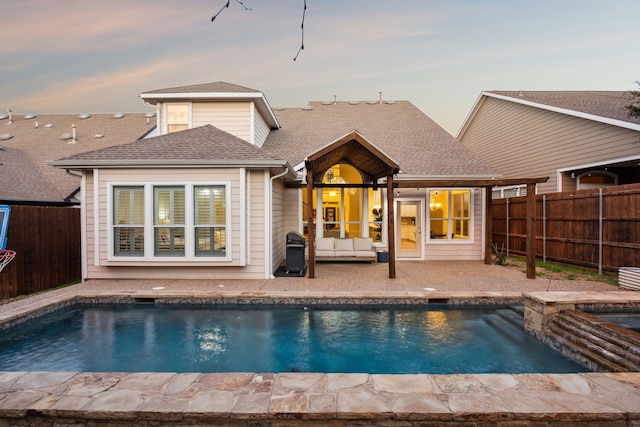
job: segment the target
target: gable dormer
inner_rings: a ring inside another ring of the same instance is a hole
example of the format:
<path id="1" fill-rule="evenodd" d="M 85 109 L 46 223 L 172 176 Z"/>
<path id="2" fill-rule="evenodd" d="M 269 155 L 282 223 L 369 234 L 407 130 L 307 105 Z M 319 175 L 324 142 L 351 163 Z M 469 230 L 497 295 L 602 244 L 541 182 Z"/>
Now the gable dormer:
<path id="1" fill-rule="evenodd" d="M 276 129 L 280 126 L 264 94 L 260 91 L 224 82 L 215 82 L 147 91 L 140 94 L 140 98 L 145 102 L 156 107 L 157 127 L 159 136 L 176 131 L 204 126 L 209 124 L 259 147 L 262 146 L 271 129 Z"/>

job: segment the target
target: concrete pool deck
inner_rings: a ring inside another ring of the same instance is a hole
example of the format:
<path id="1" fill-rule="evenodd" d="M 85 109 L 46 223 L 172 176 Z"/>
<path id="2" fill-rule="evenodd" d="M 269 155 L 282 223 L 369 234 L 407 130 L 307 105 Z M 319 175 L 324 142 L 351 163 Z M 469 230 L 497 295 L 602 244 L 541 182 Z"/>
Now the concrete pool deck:
<path id="1" fill-rule="evenodd" d="M 292 373 L 179 373 L 0 372 L 0 427 L 14 425 L 135 426 L 196 425 L 289 427 L 302 425 L 340 427 L 355 425 L 416 426 L 443 425 L 470 426 L 640 426 L 640 373 L 395 375 Z M 623 298 L 638 299 L 640 294 L 600 282 L 526 279 L 523 272 L 478 262 L 397 262 L 397 279 L 387 279 L 387 264 L 317 264 L 315 279 L 285 277 L 268 280 L 242 281 L 223 280 L 171 281 L 153 279 L 120 281 L 94 280 L 0 305 L 0 321 L 8 322 L 34 311 L 79 297 L 190 298 L 252 298 L 417 299 L 519 299 L 523 293 L 557 292 L 564 300 L 571 294 L 585 293 L 591 299 Z"/>

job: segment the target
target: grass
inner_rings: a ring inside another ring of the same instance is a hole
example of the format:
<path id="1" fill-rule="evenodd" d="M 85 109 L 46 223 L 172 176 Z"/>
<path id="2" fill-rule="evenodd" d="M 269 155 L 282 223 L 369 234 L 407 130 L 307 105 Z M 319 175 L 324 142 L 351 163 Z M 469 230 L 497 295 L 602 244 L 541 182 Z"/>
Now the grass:
<path id="1" fill-rule="evenodd" d="M 617 285 L 617 277 L 609 274 L 598 274 L 597 271 L 583 267 L 553 262 L 547 261 L 536 260 L 536 276 L 538 277 L 562 280 L 585 280 L 605 282 L 613 285 Z M 504 266 L 521 268 L 526 265 L 526 258 L 522 257 L 508 256 L 504 262 Z M 521 271 L 526 272 L 526 268 Z"/>

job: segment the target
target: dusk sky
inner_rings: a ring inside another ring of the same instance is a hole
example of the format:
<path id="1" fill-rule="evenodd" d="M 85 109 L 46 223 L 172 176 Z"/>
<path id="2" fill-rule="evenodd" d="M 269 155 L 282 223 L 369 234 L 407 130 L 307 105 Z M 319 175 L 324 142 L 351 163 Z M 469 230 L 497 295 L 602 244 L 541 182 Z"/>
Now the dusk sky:
<path id="1" fill-rule="evenodd" d="M 355 101 L 377 100 L 380 92 L 386 100 L 409 100 L 454 136 L 482 90 L 627 90 L 639 88 L 634 82 L 640 79 L 640 2 L 636 0 L 485 0 L 404 0 L 307 0 L 303 52 L 293 61 L 301 42 L 302 0 L 242 0 L 248 11 L 236 0 L 212 23 L 211 18 L 227 0 L 111 0 L 95 1 L 63 0 L 25 0 L 4 2 L 0 8 L 0 114 L 11 108 L 15 114 L 129 112 L 153 111 L 137 97 L 142 91 L 221 80 L 263 91 L 271 106 L 304 106 L 309 101 Z"/>

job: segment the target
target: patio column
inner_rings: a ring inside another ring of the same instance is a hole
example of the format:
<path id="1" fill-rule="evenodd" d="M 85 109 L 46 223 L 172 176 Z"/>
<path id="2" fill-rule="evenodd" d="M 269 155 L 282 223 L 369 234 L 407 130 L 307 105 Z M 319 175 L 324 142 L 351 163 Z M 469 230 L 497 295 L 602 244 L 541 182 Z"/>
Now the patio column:
<path id="1" fill-rule="evenodd" d="M 315 213 L 313 209 L 313 173 L 308 162 L 306 166 L 307 174 L 306 181 L 307 201 L 307 214 L 308 218 L 307 222 L 308 242 L 308 265 L 308 278 L 315 278 L 315 233 L 313 220 L 314 220 Z"/>
<path id="2" fill-rule="evenodd" d="M 395 263 L 395 229 L 394 210 L 393 175 L 391 174 L 387 176 L 387 198 L 388 212 L 387 217 L 389 256 L 389 278 L 396 278 Z"/>
<path id="3" fill-rule="evenodd" d="M 492 222 L 492 192 L 490 187 L 483 187 L 485 199 L 485 264 L 492 264 Z"/>
<path id="4" fill-rule="evenodd" d="M 527 183 L 526 210 L 526 270 L 526 277 L 529 279 L 535 279 L 536 275 L 536 268 L 535 264 L 536 256 L 536 243 L 535 220 L 536 206 L 535 183 Z"/>

